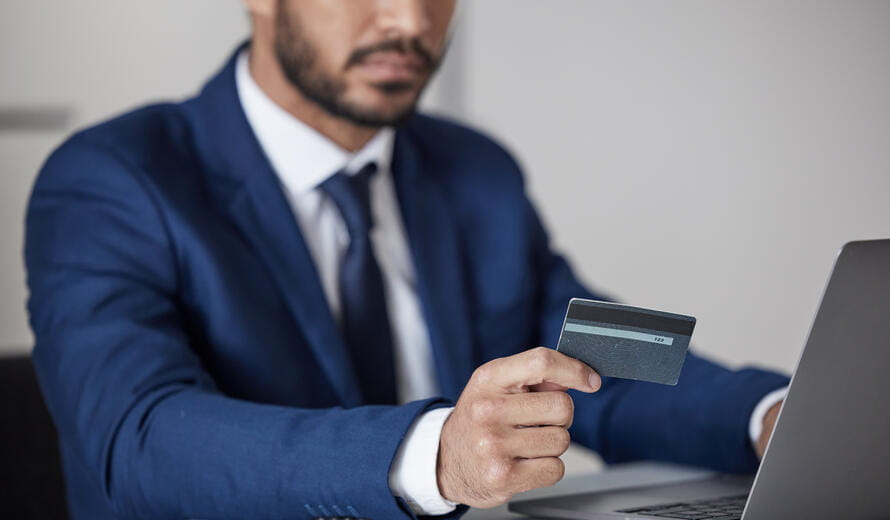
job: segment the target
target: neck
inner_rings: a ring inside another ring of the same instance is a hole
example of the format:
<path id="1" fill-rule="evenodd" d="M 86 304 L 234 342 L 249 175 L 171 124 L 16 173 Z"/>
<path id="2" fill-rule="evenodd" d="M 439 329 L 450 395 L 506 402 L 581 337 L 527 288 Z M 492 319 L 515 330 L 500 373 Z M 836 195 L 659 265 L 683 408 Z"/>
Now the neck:
<path id="1" fill-rule="evenodd" d="M 251 76 L 264 93 L 278 105 L 295 117 L 349 152 L 355 152 L 362 148 L 380 129 L 358 125 L 332 115 L 307 98 L 288 81 L 273 54 L 262 50 L 271 46 L 251 45 L 249 52 L 249 68 Z"/>

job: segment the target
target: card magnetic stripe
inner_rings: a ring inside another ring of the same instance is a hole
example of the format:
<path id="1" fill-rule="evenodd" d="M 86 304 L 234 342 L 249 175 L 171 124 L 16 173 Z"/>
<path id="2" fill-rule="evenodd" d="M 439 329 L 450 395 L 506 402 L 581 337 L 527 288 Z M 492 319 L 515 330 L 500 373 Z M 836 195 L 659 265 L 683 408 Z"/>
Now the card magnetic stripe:
<path id="1" fill-rule="evenodd" d="M 594 306 L 578 303 L 569 306 L 567 318 L 570 319 L 613 324 L 659 331 L 687 336 L 691 336 L 695 326 L 694 318 L 685 319 L 675 318 L 654 314 L 645 313 L 638 310 L 627 310 Z"/>

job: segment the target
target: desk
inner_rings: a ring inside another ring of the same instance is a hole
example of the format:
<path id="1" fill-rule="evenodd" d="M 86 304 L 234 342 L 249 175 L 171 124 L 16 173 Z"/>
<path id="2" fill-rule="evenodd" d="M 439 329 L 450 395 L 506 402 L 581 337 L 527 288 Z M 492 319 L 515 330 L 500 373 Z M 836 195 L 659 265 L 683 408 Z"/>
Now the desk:
<path id="1" fill-rule="evenodd" d="M 690 476 L 705 475 L 713 472 L 704 470 L 653 462 L 637 462 L 611 466 L 608 470 L 568 476 L 551 488 L 533 490 L 516 496 L 514 499 L 529 499 L 627 487 L 633 485 L 652 485 L 676 481 L 679 476 Z M 516 520 L 527 517 L 509 512 L 506 504 L 498 507 L 486 510 L 474 509 L 468 512 L 463 518 L 467 520 Z"/>

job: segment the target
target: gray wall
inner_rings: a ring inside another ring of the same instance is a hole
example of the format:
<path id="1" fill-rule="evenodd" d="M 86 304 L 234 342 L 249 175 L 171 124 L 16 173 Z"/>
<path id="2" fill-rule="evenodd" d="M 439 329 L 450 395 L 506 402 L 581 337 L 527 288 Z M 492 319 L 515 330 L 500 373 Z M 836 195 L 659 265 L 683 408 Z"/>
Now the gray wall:
<path id="1" fill-rule="evenodd" d="M 890 2 L 688 1 L 684 2 L 487 0 L 463 3 L 452 53 L 425 105 L 485 128 L 507 144 L 525 164 L 530 189 L 557 242 L 586 281 L 629 303 L 694 314 L 700 319 L 695 338 L 700 350 L 733 364 L 756 362 L 790 371 L 800 350 L 837 248 L 847 239 L 890 236 L 890 102 Z M 247 20 L 237 0 L 33 2 L 14 0 L 0 4 L 0 107 L 47 106 L 70 109 L 69 121 L 60 128 L 0 133 L 0 350 L 30 347 L 24 309 L 25 292 L 20 255 L 22 215 L 30 183 L 46 152 L 72 129 L 147 100 L 184 96 L 194 91 L 248 31 Z"/>
<path id="2" fill-rule="evenodd" d="M 693 314 L 700 319 L 693 340 L 703 352 L 735 365 L 752 362 L 791 371 L 801 350 L 837 249 L 850 238 L 890 238 L 890 2 L 880 1 L 587 1 L 490 0 L 464 3 L 461 115 L 498 135 L 525 163 L 530 188 L 555 238 L 585 280 L 628 303 Z"/>

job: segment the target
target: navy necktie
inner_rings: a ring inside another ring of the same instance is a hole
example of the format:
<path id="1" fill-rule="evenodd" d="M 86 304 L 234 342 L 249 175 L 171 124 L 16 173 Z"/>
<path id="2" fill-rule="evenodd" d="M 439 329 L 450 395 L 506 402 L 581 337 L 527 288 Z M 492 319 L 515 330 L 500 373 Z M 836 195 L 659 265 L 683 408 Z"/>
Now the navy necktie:
<path id="1" fill-rule="evenodd" d="M 369 181 L 377 169 L 375 163 L 370 163 L 352 176 L 342 172 L 335 174 L 321 184 L 321 188 L 336 204 L 346 225 L 350 238 L 349 246 L 340 266 L 339 287 L 341 306 L 341 330 L 350 352 L 364 399 L 365 404 L 397 404 L 395 365 L 389 320 L 387 313 L 382 275 L 372 249 L 369 234 L 373 224 L 370 202 Z"/>

